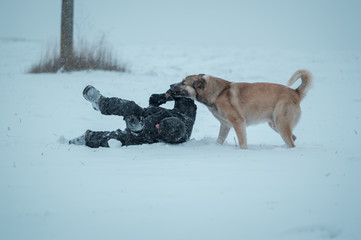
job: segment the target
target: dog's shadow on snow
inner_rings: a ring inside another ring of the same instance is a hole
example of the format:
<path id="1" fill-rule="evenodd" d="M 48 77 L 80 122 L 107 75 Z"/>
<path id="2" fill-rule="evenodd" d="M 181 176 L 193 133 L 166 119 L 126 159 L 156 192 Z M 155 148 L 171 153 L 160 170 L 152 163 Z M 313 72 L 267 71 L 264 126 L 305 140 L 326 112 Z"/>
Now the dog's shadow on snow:
<path id="1" fill-rule="evenodd" d="M 209 146 L 222 149 L 235 149 L 240 150 L 238 143 L 234 143 L 228 142 L 227 141 L 222 145 L 216 143 L 217 138 L 206 137 L 205 138 L 199 139 L 191 139 L 187 142 L 181 145 L 184 145 L 182 146 L 200 147 L 204 147 Z M 248 151 L 252 151 L 271 150 L 284 149 L 288 149 L 286 145 L 281 145 L 261 144 L 248 144 L 248 149 L 245 150 Z"/>

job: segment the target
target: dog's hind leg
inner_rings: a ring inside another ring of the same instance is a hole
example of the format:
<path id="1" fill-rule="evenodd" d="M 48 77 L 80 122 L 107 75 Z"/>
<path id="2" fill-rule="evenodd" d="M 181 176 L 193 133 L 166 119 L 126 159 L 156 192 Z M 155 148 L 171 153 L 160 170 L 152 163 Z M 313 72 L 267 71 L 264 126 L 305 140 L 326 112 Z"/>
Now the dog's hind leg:
<path id="1" fill-rule="evenodd" d="M 279 130 L 277 129 L 275 124 L 272 120 L 272 122 L 268 122 L 269 126 L 276 132 L 279 134 L 280 134 Z M 297 138 L 296 136 L 292 134 L 292 138 L 294 142 Z"/>
<path id="2" fill-rule="evenodd" d="M 222 145 L 227 137 L 229 133 L 230 129 L 230 127 L 225 124 L 221 122 L 221 124 L 218 137 L 217 142 L 217 144 L 221 144 Z"/>
<path id="3" fill-rule="evenodd" d="M 282 138 L 288 147 L 295 147 L 295 145 L 292 136 L 292 131 L 289 125 L 284 123 L 283 123 L 281 124 L 280 125 L 280 134 Z"/>
<path id="4" fill-rule="evenodd" d="M 294 137 L 292 133 L 293 126 L 294 127 L 297 123 L 299 118 L 299 114 L 295 116 L 295 112 L 287 111 L 285 111 L 285 114 L 280 115 L 276 117 L 275 125 L 277 130 L 279 130 L 279 132 L 282 138 L 288 147 L 295 147 L 294 141 Z"/>

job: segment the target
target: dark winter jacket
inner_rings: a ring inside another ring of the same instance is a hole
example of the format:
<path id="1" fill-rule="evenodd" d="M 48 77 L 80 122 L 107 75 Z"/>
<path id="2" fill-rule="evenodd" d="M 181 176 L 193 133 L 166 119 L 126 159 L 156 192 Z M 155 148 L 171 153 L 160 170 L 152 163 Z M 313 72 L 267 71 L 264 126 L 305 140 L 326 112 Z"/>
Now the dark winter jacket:
<path id="1" fill-rule="evenodd" d="M 196 117 L 196 113 L 197 107 L 192 99 L 175 97 L 171 95 L 167 99 L 165 94 L 153 94 L 149 100 L 149 107 L 145 109 L 144 113 L 144 117 L 147 122 L 151 125 L 156 126 L 155 130 L 159 131 L 154 134 L 161 135 L 156 137 L 157 140 L 169 143 L 179 143 L 187 141 L 190 138 Z M 166 109 L 158 106 L 167 102 L 168 101 L 174 101 L 174 109 Z M 154 126 L 150 128 L 154 130 Z"/>
<path id="2" fill-rule="evenodd" d="M 140 131 L 135 131 L 128 128 L 125 129 L 126 134 L 123 134 L 120 140 L 124 146 L 148 143 L 164 142 L 173 144 L 185 142 L 190 138 L 196 117 L 196 112 L 197 108 L 193 100 L 186 98 L 173 97 L 170 91 L 168 94 L 152 94 L 149 100 L 149 107 L 143 108 L 140 112 L 136 107 L 130 107 L 129 111 L 134 113 L 132 115 L 137 117 L 135 112 L 140 113 L 143 127 Z M 174 109 L 167 109 L 159 106 L 168 101 L 174 101 Z M 170 94 L 168 98 L 166 96 Z M 137 111 L 133 110 L 137 109 Z"/>

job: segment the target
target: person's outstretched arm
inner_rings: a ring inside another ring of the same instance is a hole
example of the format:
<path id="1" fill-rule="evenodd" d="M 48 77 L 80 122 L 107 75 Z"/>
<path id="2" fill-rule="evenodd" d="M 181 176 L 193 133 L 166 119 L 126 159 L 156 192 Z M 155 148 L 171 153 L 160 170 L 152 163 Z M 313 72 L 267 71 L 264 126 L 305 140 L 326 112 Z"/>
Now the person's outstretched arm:
<path id="1" fill-rule="evenodd" d="M 172 96 L 170 91 L 169 90 L 165 93 L 161 94 L 152 94 L 149 99 L 149 105 L 152 106 L 159 106 L 167 102 L 168 101 L 172 101 L 174 100 Z"/>

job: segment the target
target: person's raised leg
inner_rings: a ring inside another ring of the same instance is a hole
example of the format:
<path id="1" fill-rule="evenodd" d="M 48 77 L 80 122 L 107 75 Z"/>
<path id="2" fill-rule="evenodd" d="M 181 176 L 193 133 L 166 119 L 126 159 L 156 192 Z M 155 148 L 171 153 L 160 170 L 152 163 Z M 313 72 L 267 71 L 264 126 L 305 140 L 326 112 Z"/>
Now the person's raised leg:
<path id="1" fill-rule="evenodd" d="M 130 116 L 142 116 L 144 109 L 138 105 L 133 101 L 115 97 L 105 97 L 101 94 L 99 90 L 89 84 L 83 91 L 83 95 L 86 100 L 92 103 L 94 109 L 99 111 L 105 115 L 112 115 L 125 116 L 123 117 Z"/>
<path id="2" fill-rule="evenodd" d="M 123 116 L 126 122 L 126 126 L 132 131 L 138 132 L 142 130 L 144 126 L 144 120 L 143 115 L 144 109 L 138 105 L 133 101 L 115 97 L 108 98 L 101 95 L 100 91 L 90 85 L 84 89 L 83 94 L 84 98 L 88 101 L 92 103 L 94 109 L 99 111 L 105 115 L 114 115 Z"/>

